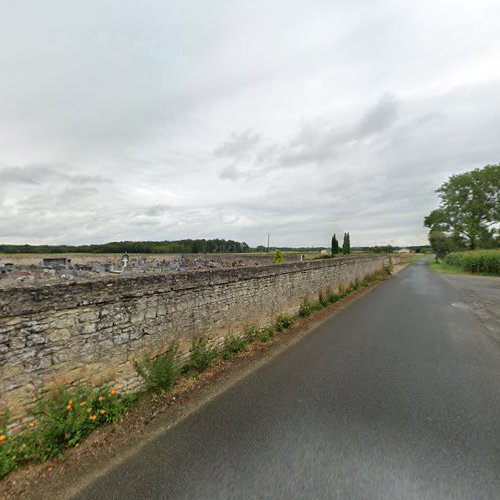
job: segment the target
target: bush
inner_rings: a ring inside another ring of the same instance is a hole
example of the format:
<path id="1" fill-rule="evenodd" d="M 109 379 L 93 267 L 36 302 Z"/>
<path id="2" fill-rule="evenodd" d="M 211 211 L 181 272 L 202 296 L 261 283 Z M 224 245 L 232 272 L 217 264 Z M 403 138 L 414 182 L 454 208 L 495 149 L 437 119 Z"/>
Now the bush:
<path id="1" fill-rule="evenodd" d="M 327 293 L 327 295 L 326 297 L 329 303 L 333 303 L 339 300 L 339 299 L 335 293 L 331 290 Z"/>
<path id="2" fill-rule="evenodd" d="M 281 315 L 277 317 L 275 326 L 277 331 L 281 332 L 282 331 L 292 326 L 293 322 L 293 318 L 287 316 Z"/>
<path id="3" fill-rule="evenodd" d="M 245 350 L 248 345 L 248 339 L 239 337 L 233 335 L 233 336 L 226 338 L 222 351 L 222 356 L 224 359 L 228 359 L 240 352 Z"/>
<path id="4" fill-rule="evenodd" d="M 308 298 L 305 298 L 300 306 L 299 311 L 299 316 L 303 317 L 307 317 L 311 314 L 313 309 L 312 306 L 307 299 Z"/>
<path id="5" fill-rule="evenodd" d="M 138 374 L 143 378 L 150 389 L 157 391 L 168 391 L 173 387 L 179 376 L 180 372 L 180 366 L 175 358 L 178 352 L 178 344 L 171 344 L 165 352 L 156 355 L 146 354 L 141 362 L 134 362 L 134 366 Z"/>
<path id="6" fill-rule="evenodd" d="M 475 251 L 455 252 L 451 253 L 446 257 L 445 262 L 446 264 L 457 267 L 465 271 L 472 273 L 481 273 L 493 275 L 500 275 L 500 250 L 473 250 Z"/>
<path id="7" fill-rule="evenodd" d="M 210 366 L 219 354 L 217 349 L 209 346 L 206 337 L 201 336 L 197 338 L 193 339 L 190 351 L 190 357 L 188 363 L 183 367 L 184 372 L 196 371 L 201 372 Z"/>
<path id="8" fill-rule="evenodd" d="M 74 386 L 55 386 L 46 391 L 42 391 L 42 395 L 36 402 L 32 415 L 34 419 L 28 424 L 27 428 L 18 433 L 7 433 L 8 414 L 4 414 L 0 419 L 0 477 L 4 476 L 21 463 L 32 461 L 44 461 L 62 453 L 67 448 L 74 446 L 85 438 L 96 427 L 102 424 L 114 422 L 123 416 L 134 400 L 135 396 L 121 396 L 115 388 L 106 386 L 95 387 L 81 383 Z"/>

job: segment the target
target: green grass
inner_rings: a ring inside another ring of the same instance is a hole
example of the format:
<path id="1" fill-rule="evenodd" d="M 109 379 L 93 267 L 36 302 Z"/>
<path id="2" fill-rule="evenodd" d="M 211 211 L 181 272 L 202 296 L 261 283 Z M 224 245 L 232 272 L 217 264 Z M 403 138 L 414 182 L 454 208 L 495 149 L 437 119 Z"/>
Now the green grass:
<path id="1" fill-rule="evenodd" d="M 439 273 L 450 274 L 463 273 L 463 270 L 458 267 L 449 265 L 442 261 L 437 262 L 432 257 L 427 263 L 430 269 L 434 272 Z"/>

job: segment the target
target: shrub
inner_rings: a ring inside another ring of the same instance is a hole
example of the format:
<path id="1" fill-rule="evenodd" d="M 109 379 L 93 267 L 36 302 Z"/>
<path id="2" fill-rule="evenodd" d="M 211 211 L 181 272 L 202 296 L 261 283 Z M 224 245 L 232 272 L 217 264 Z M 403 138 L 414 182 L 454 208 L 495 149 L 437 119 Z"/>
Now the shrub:
<path id="1" fill-rule="evenodd" d="M 134 362 L 134 366 L 138 374 L 143 378 L 150 389 L 157 391 L 169 391 L 174 385 L 180 373 L 180 365 L 175 359 L 178 352 L 178 344 L 171 344 L 165 352 L 153 356 L 150 352 L 144 356 L 142 362 Z"/>
<path id="2" fill-rule="evenodd" d="M 273 259 L 273 263 L 278 264 L 280 264 L 284 262 L 284 260 L 281 251 L 278 249 L 276 249 L 274 253 Z"/>
<path id="3" fill-rule="evenodd" d="M 210 366 L 219 354 L 217 349 L 208 345 L 207 338 L 203 336 L 193 339 L 190 351 L 190 356 L 189 360 L 183 369 L 186 372 L 194 371 L 201 372 Z"/>
<path id="4" fill-rule="evenodd" d="M 339 300 L 336 294 L 331 290 L 327 293 L 327 295 L 326 297 L 329 303 L 333 303 Z"/>
<path id="5" fill-rule="evenodd" d="M 304 317 L 309 317 L 312 311 L 312 307 L 307 298 L 305 298 L 300 306 L 299 311 L 299 316 Z"/>
<path id="6" fill-rule="evenodd" d="M 224 345 L 222 351 L 222 357 L 225 359 L 229 359 L 234 355 L 246 349 L 248 345 L 248 341 L 246 338 L 242 338 L 233 335 L 225 339 Z"/>
<path id="7" fill-rule="evenodd" d="M 293 318 L 292 318 L 288 316 L 281 315 L 277 317 L 275 326 L 276 330 L 280 332 L 290 327 L 293 323 Z"/>

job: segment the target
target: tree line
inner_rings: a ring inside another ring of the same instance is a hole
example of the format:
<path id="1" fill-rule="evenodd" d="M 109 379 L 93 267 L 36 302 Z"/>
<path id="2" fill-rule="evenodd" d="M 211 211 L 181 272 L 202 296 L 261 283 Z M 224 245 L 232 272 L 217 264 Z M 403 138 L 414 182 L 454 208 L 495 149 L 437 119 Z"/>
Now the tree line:
<path id="1" fill-rule="evenodd" d="M 122 241 L 88 245 L 18 245 L 0 244 L 0 252 L 16 254 L 23 253 L 124 253 L 162 254 L 163 253 L 244 253 L 252 251 L 247 243 L 230 240 L 220 239 L 184 239 L 186 240 L 168 241 Z"/>

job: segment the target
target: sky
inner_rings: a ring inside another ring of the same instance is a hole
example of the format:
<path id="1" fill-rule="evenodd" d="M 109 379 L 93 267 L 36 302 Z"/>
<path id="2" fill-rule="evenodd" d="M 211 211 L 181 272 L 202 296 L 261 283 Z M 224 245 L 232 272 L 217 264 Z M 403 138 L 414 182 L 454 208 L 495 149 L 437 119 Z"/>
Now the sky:
<path id="1" fill-rule="evenodd" d="M 121 240 L 165 240 L 215 237 L 245 241 L 252 246 L 267 243 L 267 233 L 275 246 L 329 246 L 332 233 L 350 232 L 352 246 L 425 244 L 428 236 L 422 218 L 439 205 L 435 190 L 453 174 L 500 162 L 500 3 L 496 0 L 302 0 L 153 1 L 109 0 L 0 0 L 0 243 L 81 244 Z"/>

